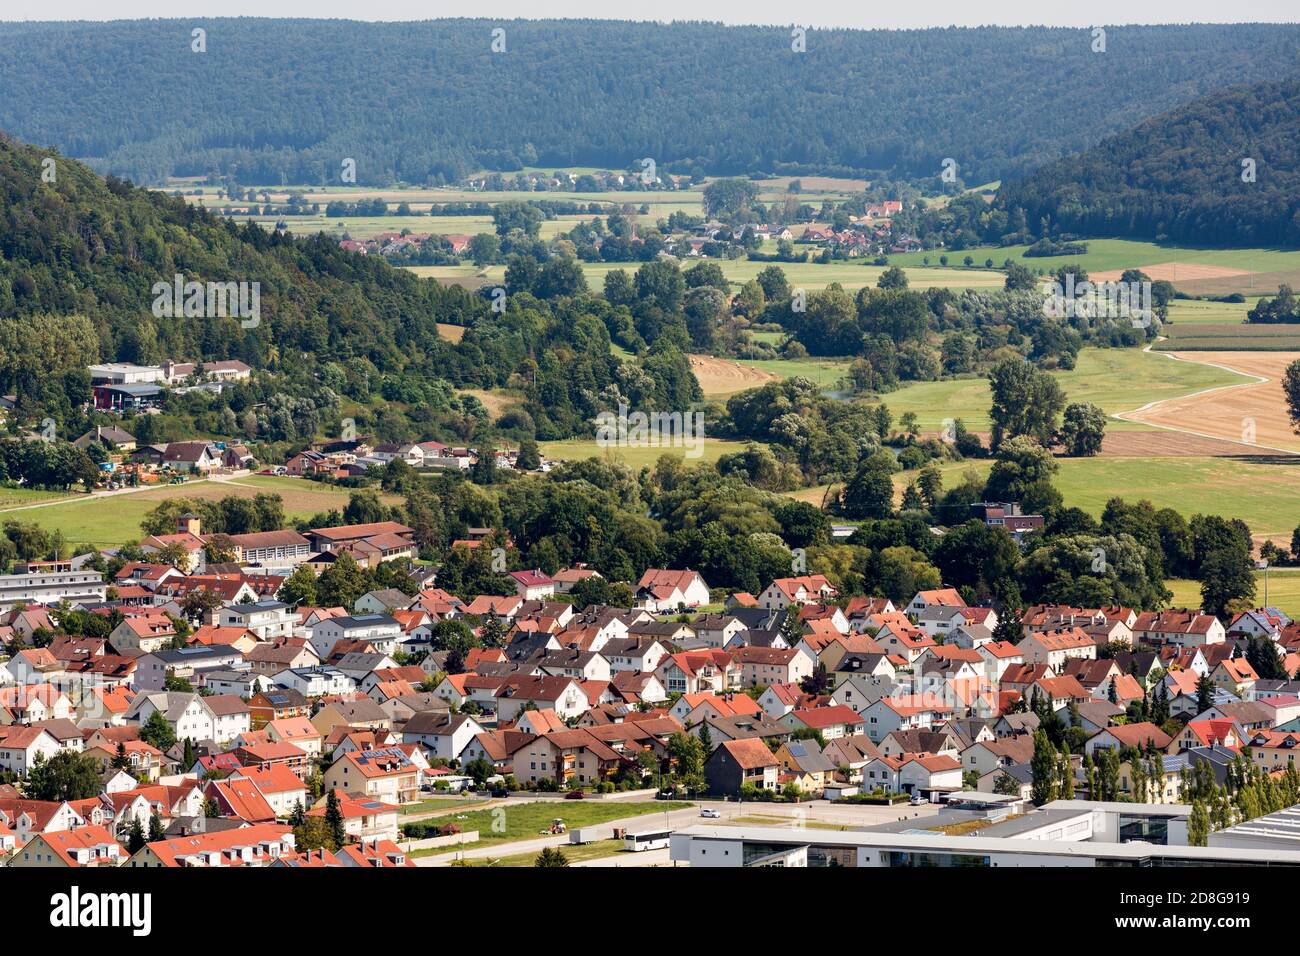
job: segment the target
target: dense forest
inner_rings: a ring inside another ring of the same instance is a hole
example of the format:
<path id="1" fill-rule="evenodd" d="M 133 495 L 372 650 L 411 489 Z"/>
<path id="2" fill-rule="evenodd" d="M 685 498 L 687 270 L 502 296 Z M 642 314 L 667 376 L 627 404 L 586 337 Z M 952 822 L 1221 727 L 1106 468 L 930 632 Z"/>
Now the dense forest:
<path id="1" fill-rule="evenodd" d="M 258 371 L 253 380 L 221 393 L 170 396 L 162 416 L 142 415 L 142 440 L 174 440 L 201 432 L 291 443 L 335 431 L 348 403 L 359 428 L 373 428 L 388 441 L 435 434 L 466 441 L 489 419 L 479 402 L 456 395 L 453 388 L 519 385 L 527 410 L 518 419 L 519 437 L 555 438 L 572 434 L 605 405 L 604 394 L 648 408 L 683 408 L 698 397 L 698 387 L 681 352 L 665 344 L 632 371 L 611 354 L 609 329 L 632 324 L 630 316 L 585 293 L 585 284 L 558 263 L 526 283 L 517 269 L 508 274 L 511 292 L 508 308 L 497 312 L 486 298 L 401 271 L 377 257 L 347 252 L 326 236 L 299 238 L 217 218 L 178 199 L 98 176 L 85 166 L 0 137 L 0 391 L 18 395 L 20 420 L 51 416 L 78 429 L 88 426 L 79 407 L 89 398 L 87 364 L 103 360 L 156 364 L 165 360 L 242 359 Z M 159 318 L 153 312 L 153 284 L 179 276 L 197 282 L 243 282 L 260 284 L 260 324 L 246 329 L 236 318 Z M 437 322 L 469 327 L 456 345 L 438 336 Z M 634 302 L 654 298 L 648 285 Z M 534 288 L 550 301 L 522 292 Z"/>
<path id="2" fill-rule="evenodd" d="M 1031 227 L 1045 222 L 1052 233 L 1115 236 L 1234 246 L 1300 245 L 1300 77 L 1227 89 L 1150 119 L 1079 154 L 1049 164 L 1023 180 L 1004 185 L 997 198 L 996 209 L 1008 211 Z"/>
<path id="3" fill-rule="evenodd" d="M 887 171 L 896 177 L 934 177 L 949 156 L 970 185 L 1019 174 L 1149 117 L 1234 83 L 1259 81 L 1296 59 L 1300 25 L 1113 26 L 1101 53 L 1088 30 L 1051 28 L 990 28 L 913 31 L 810 30 L 804 53 L 793 53 L 790 28 L 729 27 L 704 23 L 440 20 L 421 23 L 219 19 L 0 24 L 0 130 L 89 161 L 97 170 L 153 184 L 170 175 L 232 175 L 243 184 L 335 183 L 345 158 L 355 159 L 359 184 L 446 183 L 484 167 L 588 165 L 625 169 L 647 155 L 671 171 L 687 173 Z M 493 54 L 491 30 L 504 26 L 505 51 Z M 194 27 L 205 29 L 205 52 L 192 52 Z"/>

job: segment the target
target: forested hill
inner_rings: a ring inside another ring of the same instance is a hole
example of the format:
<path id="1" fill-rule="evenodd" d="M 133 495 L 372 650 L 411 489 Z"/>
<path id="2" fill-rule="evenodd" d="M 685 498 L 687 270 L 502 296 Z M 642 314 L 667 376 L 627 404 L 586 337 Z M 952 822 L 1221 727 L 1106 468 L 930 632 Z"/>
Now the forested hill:
<path id="1" fill-rule="evenodd" d="M 1094 52 L 1090 30 L 1050 28 L 991 28 L 914 31 L 809 31 L 806 52 L 793 53 L 790 28 L 684 23 L 444 20 L 419 23 L 219 19 L 0 25 L 0 130 L 90 160 L 95 168 L 153 185 L 168 175 L 234 173 L 242 184 L 337 183 L 342 159 L 355 158 L 360 184 L 447 182 L 485 167 L 593 165 L 622 169 L 647 156 L 674 171 L 720 173 L 888 170 L 900 176 L 934 176 L 949 156 L 968 185 L 1019 174 L 1151 116 L 1231 84 L 1264 80 L 1300 52 L 1298 25 L 1214 25 L 1111 27 L 1103 53 Z M 191 52 L 191 30 L 206 28 L 206 53 Z M 491 53 L 492 29 L 505 28 L 505 53 Z"/>
<path id="2" fill-rule="evenodd" d="M 86 357 L 153 363 L 167 357 L 238 358 L 262 368 L 277 354 L 289 361 L 307 351 L 341 361 L 360 356 L 380 370 L 395 370 L 445 354 L 435 321 L 465 324 L 484 304 L 461 289 L 443 287 L 397 270 L 378 258 L 343 252 L 333 239 L 295 239 L 254 225 L 236 226 L 166 195 L 100 177 L 83 165 L 0 136 L 0 356 L 49 316 L 51 330 L 71 327 L 65 316 L 82 316 L 99 340 L 98 355 L 65 356 L 70 363 Z M 153 284 L 172 281 L 178 273 L 188 280 L 260 283 L 261 323 L 246 329 L 234 318 L 155 318 Z M 9 390 L 24 370 L 5 364 L 3 386 Z M 59 355 L 42 356 L 57 366 Z M 93 351 L 93 342 L 75 344 Z"/>
<path id="3" fill-rule="evenodd" d="M 1300 77 L 1228 89 L 1148 120 L 1081 153 L 1048 165 L 1021 181 L 1004 184 L 996 202 L 1009 210 L 1022 208 L 1031 227 L 1049 217 L 1053 231 L 1099 236 L 1117 236 L 1236 246 L 1300 245 Z"/>

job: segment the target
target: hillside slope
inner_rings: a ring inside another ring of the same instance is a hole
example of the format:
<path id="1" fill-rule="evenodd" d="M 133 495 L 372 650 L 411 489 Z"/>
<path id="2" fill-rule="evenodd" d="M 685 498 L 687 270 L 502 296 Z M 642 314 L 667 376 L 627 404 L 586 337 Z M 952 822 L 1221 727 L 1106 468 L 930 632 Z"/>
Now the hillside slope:
<path id="1" fill-rule="evenodd" d="M 888 170 L 900 176 L 932 176 L 950 156 L 968 184 L 1019 174 L 1150 116 L 1233 83 L 1263 80 L 1300 51 L 1298 25 L 1194 25 L 1109 28 L 1105 53 L 1093 53 L 1089 30 L 1051 28 L 990 28 L 911 31 L 809 31 L 805 53 L 792 53 L 790 28 L 585 21 L 442 20 L 418 23 L 221 19 L 0 25 L 0 129 L 92 162 L 96 169 L 154 184 L 171 175 L 234 174 L 242 184 L 337 183 L 342 160 L 356 158 L 360 184 L 447 182 L 483 167 L 506 170 L 525 165 L 600 165 L 623 170 L 647 156 L 680 172 Z M 206 28 L 206 53 L 191 53 L 191 29 Z M 491 30 L 506 30 L 506 52 L 491 53 Z"/>
<path id="2" fill-rule="evenodd" d="M 320 237 L 301 239 L 268 232 L 255 225 L 236 226 L 171 197 L 100 177 L 83 165 L 0 136 L 0 324 L 21 323 L 35 316 L 83 315 L 91 320 L 99 337 L 101 358 L 153 363 L 167 357 L 238 358 L 260 368 L 275 354 L 287 357 L 309 351 L 340 362 L 361 355 L 381 370 L 396 370 L 449 354 L 435 327 L 438 321 L 466 324 L 484 305 L 460 289 L 443 287 L 393 268 L 378 258 L 342 252 L 335 241 Z M 157 318 L 153 313 L 155 282 L 173 282 L 176 275 L 195 281 L 259 283 L 261 325 L 245 329 L 236 318 Z M 8 389 L 19 369 L 0 371 L 0 385 Z M 42 180 L 46 169 L 53 169 L 54 182 Z"/>
<path id="3" fill-rule="evenodd" d="M 1084 235 L 1128 237 L 1220 246 L 1300 246 L 1300 77 L 1237 87 L 1197 100 L 1107 139 L 1080 153 L 1050 164 L 1022 180 L 1004 185 L 996 204 L 1008 210 L 1023 209 L 1028 223 L 1035 228 L 1046 216 L 1054 230 Z M 1243 160 L 1253 160 L 1254 181 L 1247 181 Z"/>

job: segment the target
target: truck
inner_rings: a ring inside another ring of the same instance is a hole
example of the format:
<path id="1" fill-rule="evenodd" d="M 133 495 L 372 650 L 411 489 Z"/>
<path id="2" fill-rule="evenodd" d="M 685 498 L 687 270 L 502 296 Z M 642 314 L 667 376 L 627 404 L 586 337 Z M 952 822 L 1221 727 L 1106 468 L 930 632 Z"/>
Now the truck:
<path id="1" fill-rule="evenodd" d="M 597 841 L 601 838 L 597 827 L 583 827 L 579 828 L 575 828 L 569 832 L 569 840 L 570 844 L 578 845 L 585 844 Z"/>

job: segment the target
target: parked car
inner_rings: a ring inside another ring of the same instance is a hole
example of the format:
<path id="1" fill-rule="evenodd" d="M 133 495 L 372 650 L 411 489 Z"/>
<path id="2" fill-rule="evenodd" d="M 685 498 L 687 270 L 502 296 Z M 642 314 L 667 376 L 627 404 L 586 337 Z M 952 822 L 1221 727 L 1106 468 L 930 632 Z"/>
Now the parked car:
<path id="1" fill-rule="evenodd" d="M 911 797 L 909 803 L 912 806 L 919 806 L 928 802 L 919 794 L 914 793 Z"/>
<path id="2" fill-rule="evenodd" d="M 701 810 L 700 816 L 704 818 L 711 818 L 716 819 L 721 817 L 721 814 L 719 810 L 715 808 L 708 808 L 706 807 Z"/>
<path id="3" fill-rule="evenodd" d="M 580 800 L 585 799 L 585 792 L 581 790 L 574 790 L 565 795 L 565 800 Z"/>

